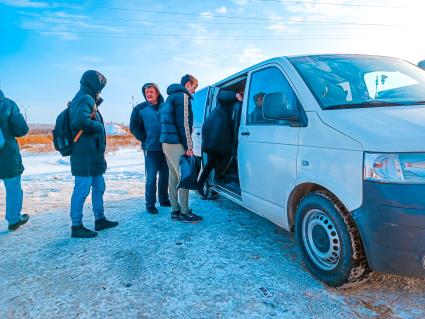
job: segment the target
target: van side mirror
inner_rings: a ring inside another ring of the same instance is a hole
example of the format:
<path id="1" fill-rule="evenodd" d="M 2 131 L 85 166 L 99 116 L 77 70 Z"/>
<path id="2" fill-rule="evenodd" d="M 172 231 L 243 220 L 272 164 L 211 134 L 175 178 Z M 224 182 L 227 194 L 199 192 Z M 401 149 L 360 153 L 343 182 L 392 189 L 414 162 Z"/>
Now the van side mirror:
<path id="1" fill-rule="evenodd" d="M 264 118 L 268 119 L 277 120 L 286 120 L 290 122 L 298 122 L 300 115 L 298 106 L 290 101 L 287 100 L 285 94 L 282 92 L 276 92 L 264 95 L 263 106 L 263 114 Z"/>
<path id="2" fill-rule="evenodd" d="M 423 60 L 417 63 L 419 64 L 417 66 L 422 69 L 425 70 L 425 60 Z"/>

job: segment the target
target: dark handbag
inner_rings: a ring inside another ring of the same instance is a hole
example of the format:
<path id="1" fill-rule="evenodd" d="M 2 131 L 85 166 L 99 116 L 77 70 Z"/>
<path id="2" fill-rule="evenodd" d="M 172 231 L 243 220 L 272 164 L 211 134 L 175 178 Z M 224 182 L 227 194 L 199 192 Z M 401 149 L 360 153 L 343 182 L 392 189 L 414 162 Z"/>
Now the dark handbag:
<path id="1" fill-rule="evenodd" d="M 192 190 L 197 190 L 197 181 L 198 177 L 201 167 L 201 160 L 194 156 L 189 156 L 183 155 L 180 159 L 180 180 L 177 186 L 177 188 L 187 189 Z"/>

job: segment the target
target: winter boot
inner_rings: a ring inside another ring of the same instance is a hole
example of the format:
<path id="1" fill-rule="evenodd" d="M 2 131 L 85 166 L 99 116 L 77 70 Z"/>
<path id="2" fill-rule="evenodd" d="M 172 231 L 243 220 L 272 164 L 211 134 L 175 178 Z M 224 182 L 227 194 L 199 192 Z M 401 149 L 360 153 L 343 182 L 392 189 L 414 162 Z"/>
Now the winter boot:
<path id="1" fill-rule="evenodd" d="M 29 218 L 29 215 L 25 214 L 23 214 L 20 216 L 20 220 L 17 223 L 9 225 L 8 228 L 9 231 L 13 231 L 18 229 L 21 226 L 28 222 Z"/>
<path id="2" fill-rule="evenodd" d="M 86 228 L 82 225 L 78 225 L 80 226 L 72 226 L 71 228 L 72 232 L 71 233 L 71 237 L 76 238 L 92 238 L 97 236 L 97 232 L 90 230 Z"/>
<path id="3" fill-rule="evenodd" d="M 118 226 L 119 223 L 115 221 L 111 221 L 107 220 L 105 217 L 95 221 L 95 230 L 98 231 L 99 231 L 111 228 Z"/>
<path id="4" fill-rule="evenodd" d="M 151 207 L 146 207 L 147 212 L 150 214 L 154 215 L 158 214 L 158 209 L 154 206 L 149 206 Z"/>

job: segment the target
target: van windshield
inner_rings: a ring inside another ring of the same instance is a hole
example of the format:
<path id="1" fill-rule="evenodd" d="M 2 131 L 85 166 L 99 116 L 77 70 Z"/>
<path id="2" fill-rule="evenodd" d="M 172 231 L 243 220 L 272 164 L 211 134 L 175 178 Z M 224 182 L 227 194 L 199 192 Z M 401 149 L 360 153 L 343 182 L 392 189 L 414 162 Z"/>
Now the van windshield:
<path id="1" fill-rule="evenodd" d="M 361 55 L 318 55 L 316 56 L 309 56 L 289 58 L 316 98 L 322 108 L 326 110 L 337 109 L 398 106 L 403 105 L 412 105 L 425 104 L 425 71 L 403 60 L 388 57 Z"/>

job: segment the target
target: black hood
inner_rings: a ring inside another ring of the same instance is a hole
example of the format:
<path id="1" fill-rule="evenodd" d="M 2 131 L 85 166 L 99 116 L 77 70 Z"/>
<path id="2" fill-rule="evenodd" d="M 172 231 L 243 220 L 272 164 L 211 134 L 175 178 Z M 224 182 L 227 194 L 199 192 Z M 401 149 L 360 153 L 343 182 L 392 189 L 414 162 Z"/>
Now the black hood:
<path id="1" fill-rule="evenodd" d="M 5 98 L 5 96 L 1 89 L 0 90 L 0 101 L 4 100 Z"/>
<path id="2" fill-rule="evenodd" d="M 145 88 L 150 87 L 152 86 L 156 88 L 159 93 L 158 102 L 157 106 L 158 105 L 160 105 L 164 103 L 164 99 L 161 93 L 158 85 L 154 83 L 147 83 L 143 85 L 142 89 L 142 93 L 147 103 L 145 91 Z"/>
<path id="3" fill-rule="evenodd" d="M 167 94 L 169 95 L 175 93 L 182 92 L 188 94 L 191 99 L 192 97 L 192 96 L 184 86 L 180 84 L 171 84 L 167 89 Z"/>
<path id="4" fill-rule="evenodd" d="M 105 86 L 107 82 L 106 78 L 104 75 L 97 71 L 91 70 L 87 70 L 89 71 L 84 72 L 80 81 L 81 87 L 83 89 L 95 99 L 96 99 L 96 94 L 101 92 Z"/>

